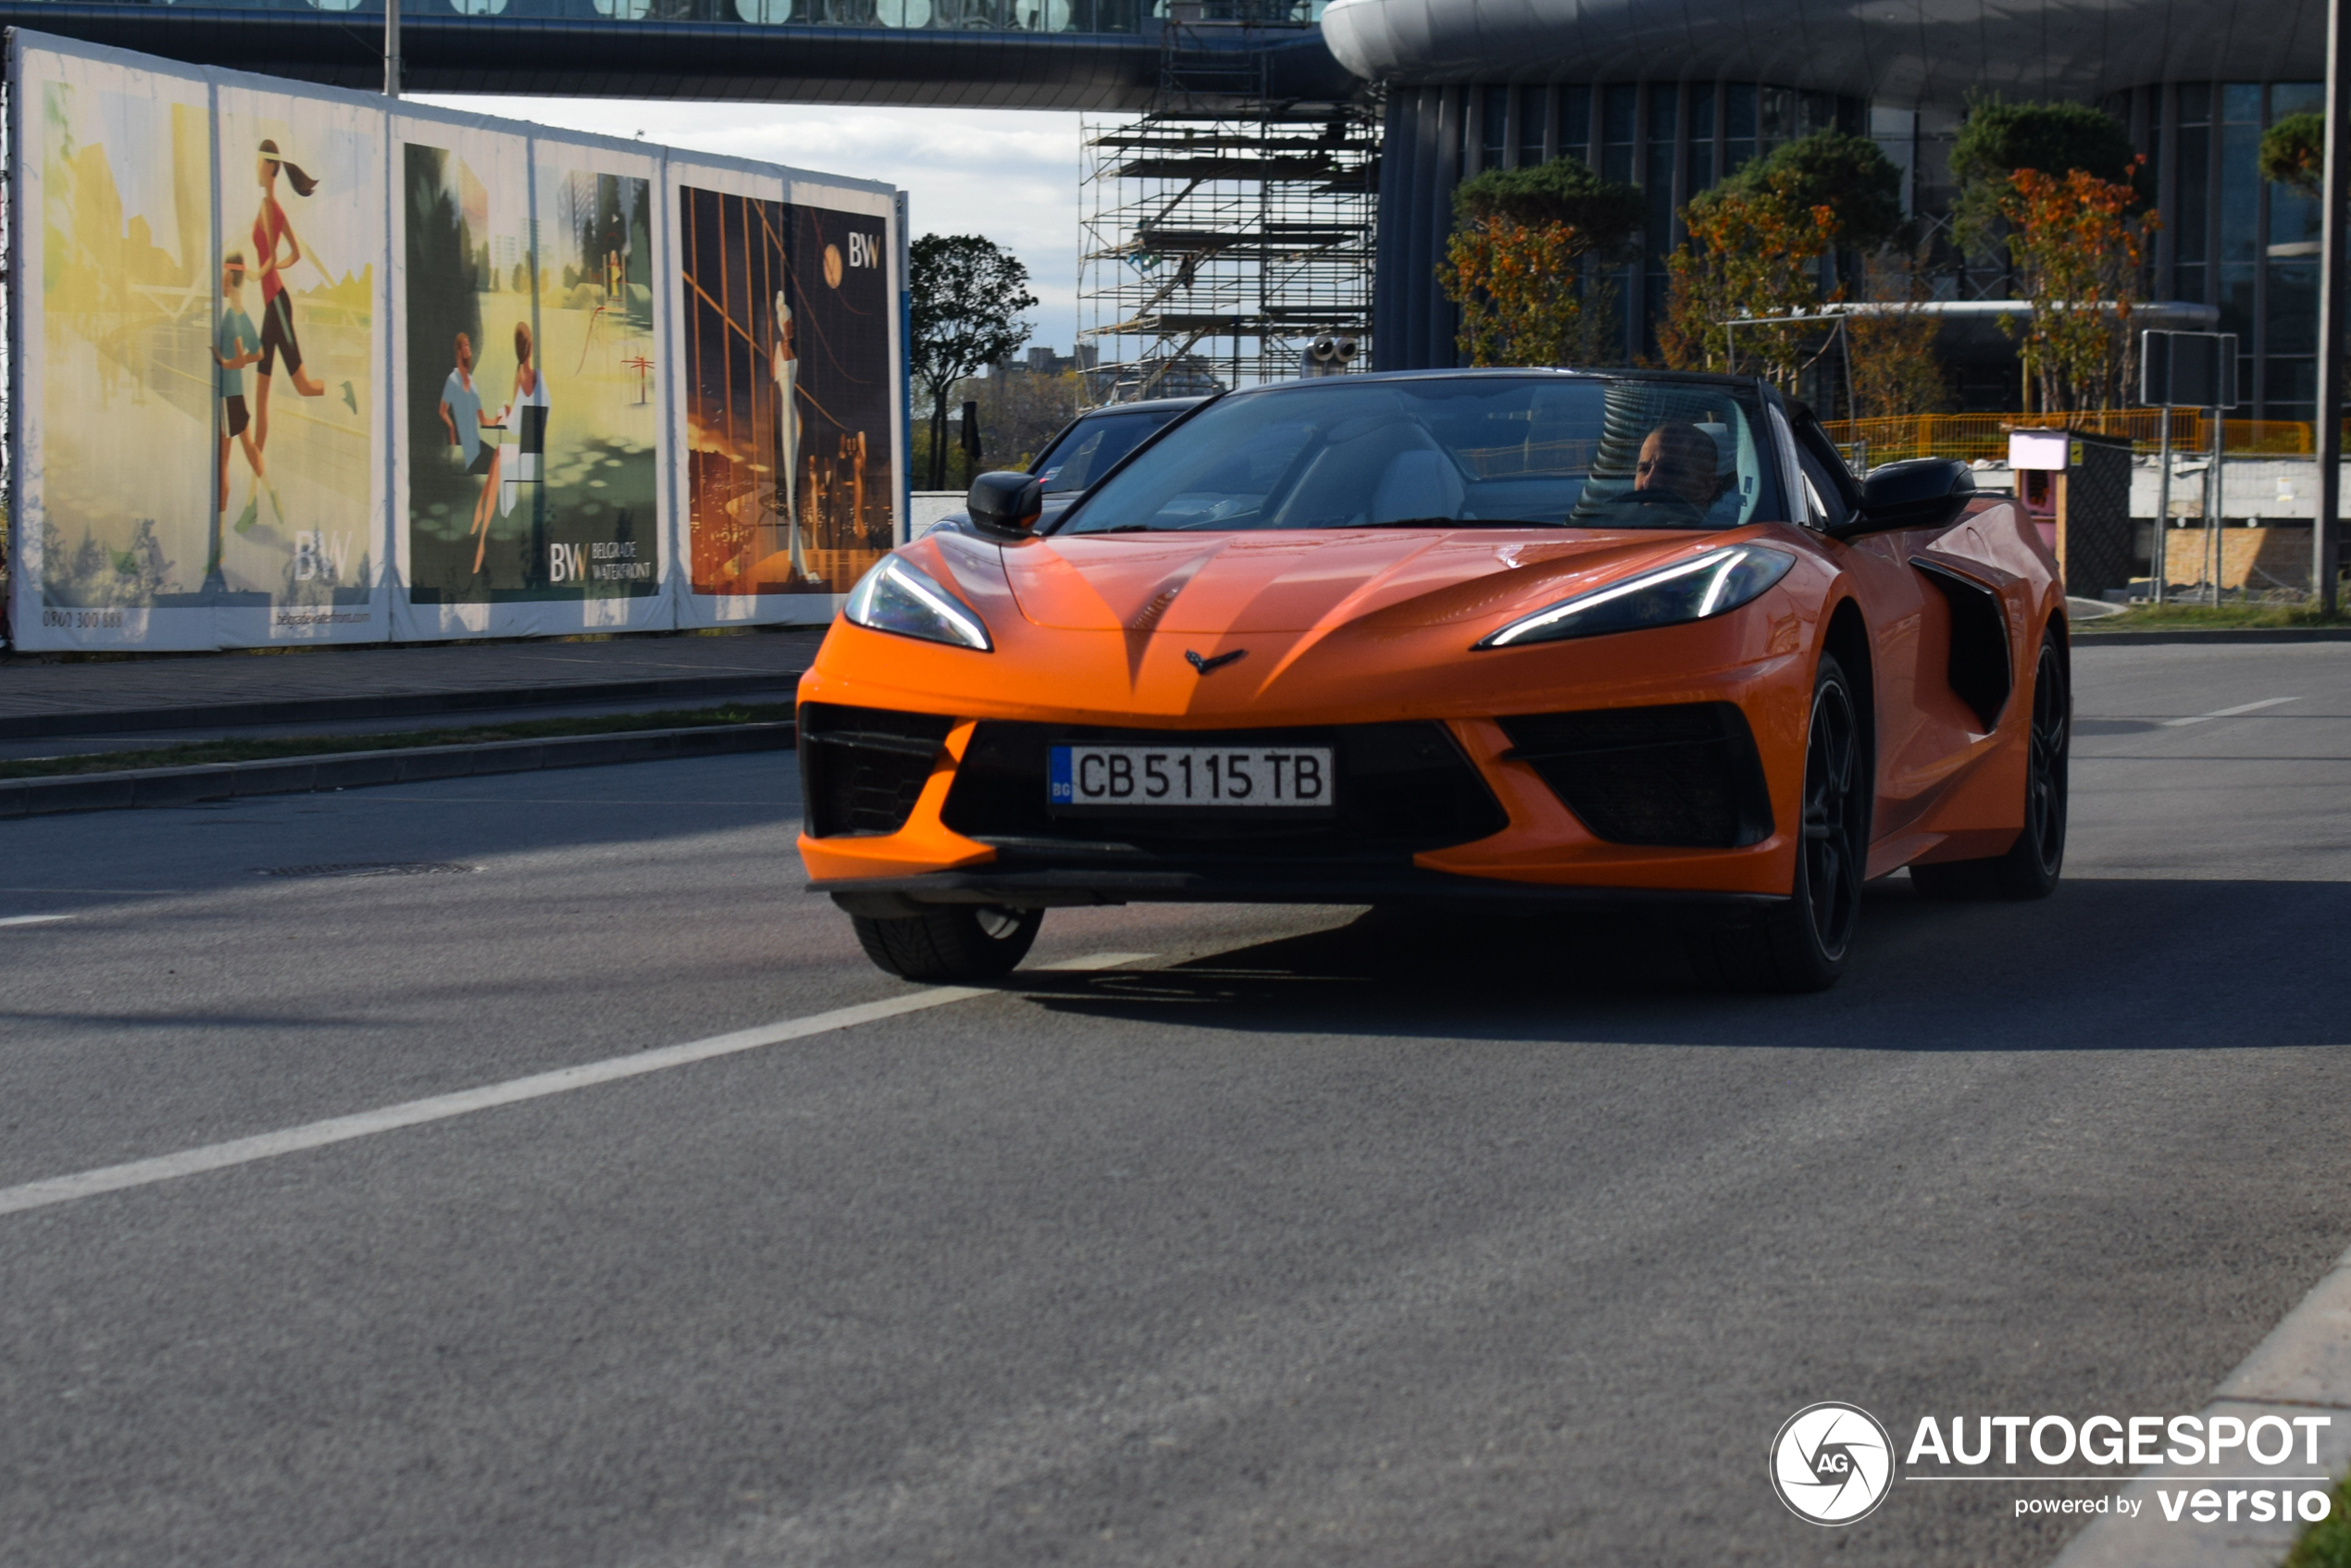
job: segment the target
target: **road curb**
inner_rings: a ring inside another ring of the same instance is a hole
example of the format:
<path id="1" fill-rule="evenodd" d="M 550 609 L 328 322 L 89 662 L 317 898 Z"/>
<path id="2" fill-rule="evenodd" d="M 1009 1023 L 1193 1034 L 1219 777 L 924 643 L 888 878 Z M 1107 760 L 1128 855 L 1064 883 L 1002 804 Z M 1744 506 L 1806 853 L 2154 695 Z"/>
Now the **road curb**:
<path id="1" fill-rule="evenodd" d="M 109 810 L 165 807 L 221 800 L 635 762 L 676 760 L 789 749 L 794 744 L 795 725 L 787 721 L 368 752 L 39 778 L 0 780 L 0 818 Z"/>
<path id="2" fill-rule="evenodd" d="M 568 684 L 277 700 L 153 708 L 93 709 L 0 716 L 0 740 L 297 723 L 361 721 L 517 708 L 718 698 L 777 692 L 789 700 L 802 671 L 665 678 Z"/>
<path id="3" fill-rule="evenodd" d="M 2346 1253 L 2214 1392 L 2200 1414 L 2226 1413 L 2249 1424 L 2262 1416 L 2332 1416 L 2332 1423 L 2320 1435 L 2318 1465 L 2304 1463 L 2298 1442 L 2287 1464 L 2270 1465 L 2232 1457 L 2225 1469 L 2233 1475 L 2257 1469 L 2288 1476 L 2321 1469 L 2333 1478 L 2351 1469 L 2351 1251 Z M 2052 1568 L 2276 1568 L 2305 1527 L 2300 1522 L 2195 1524 L 2193 1518 L 2166 1522 L 2155 1498 L 2156 1489 L 2203 1485 L 2187 1472 L 2142 1473 L 2121 1494 L 2143 1500 L 2137 1518 L 2102 1517 L 2077 1535 L 2055 1561 Z M 2295 1482 L 2292 1490 L 2332 1491 L 2332 1482 Z"/>
<path id="4" fill-rule="evenodd" d="M 2265 643 L 2351 641 L 2351 628 L 2245 628 L 2204 629 L 2165 628 L 2098 630 L 2090 623 L 2072 627 L 2072 641 L 2075 648 L 2105 642 L 2139 644 L 2183 643 Z"/>

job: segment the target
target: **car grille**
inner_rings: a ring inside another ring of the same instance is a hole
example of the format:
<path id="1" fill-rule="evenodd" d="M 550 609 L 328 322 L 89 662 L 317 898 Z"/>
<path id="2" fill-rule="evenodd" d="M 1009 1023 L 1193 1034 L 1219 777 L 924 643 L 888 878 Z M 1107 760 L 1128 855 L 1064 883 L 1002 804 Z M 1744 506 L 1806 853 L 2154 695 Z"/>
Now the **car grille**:
<path id="1" fill-rule="evenodd" d="M 1498 721 L 1514 745 L 1504 759 L 1527 762 L 1589 830 L 1604 840 L 1633 845 L 1733 848 L 1760 842 L 1773 831 L 1768 788 L 1749 728 L 1736 703 L 1712 703 L 1511 716 Z"/>
<path id="2" fill-rule="evenodd" d="M 955 721 L 952 717 L 809 703 L 799 708 L 797 740 L 808 832 L 815 838 L 889 834 L 902 828 Z"/>
<path id="3" fill-rule="evenodd" d="M 952 830 L 998 845 L 1001 864 L 1173 860 L 1247 870 L 1252 865 L 1352 860 L 1393 865 L 1420 852 L 1482 839 L 1507 827 L 1506 815 L 1443 725 L 1418 723 L 1210 732 L 1098 728 L 985 720 L 977 725 L 944 807 L 943 821 Z M 1333 748 L 1335 813 L 1308 819 L 1287 817 L 1204 819 L 1056 817 L 1048 811 L 1049 748 L 1072 742 L 1250 747 L 1326 746 Z"/>

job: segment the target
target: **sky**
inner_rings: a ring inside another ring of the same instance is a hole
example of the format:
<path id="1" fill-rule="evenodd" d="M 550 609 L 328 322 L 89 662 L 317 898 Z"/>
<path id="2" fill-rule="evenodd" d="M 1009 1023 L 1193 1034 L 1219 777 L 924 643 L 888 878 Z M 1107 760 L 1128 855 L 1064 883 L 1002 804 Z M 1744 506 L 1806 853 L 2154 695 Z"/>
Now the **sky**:
<path id="1" fill-rule="evenodd" d="M 1029 314 L 1037 328 L 1030 343 L 1069 354 L 1075 343 L 1079 206 L 1079 117 L 1072 112 L 837 107 L 621 100 L 418 94 L 426 103 L 627 138 L 641 132 L 648 142 L 883 181 L 909 192 L 913 235 L 981 233 L 1012 250 L 1027 266 L 1039 306 Z"/>

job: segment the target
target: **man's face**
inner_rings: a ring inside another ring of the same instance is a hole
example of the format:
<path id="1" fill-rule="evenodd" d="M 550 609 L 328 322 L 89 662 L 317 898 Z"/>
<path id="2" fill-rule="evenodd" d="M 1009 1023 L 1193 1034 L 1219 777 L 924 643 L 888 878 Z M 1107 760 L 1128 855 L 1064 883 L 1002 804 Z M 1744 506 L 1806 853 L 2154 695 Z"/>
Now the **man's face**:
<path id="1" fill-rule="evenodd" d="M 223 268 L 222 279 L 222 289 L 225 295 L 233 301 L 240 293 L 243 278 L 243 269 L 230 267 Z"/>
<path id="2" fill-rule="evenodd" d="M 1701 508 L 1711 503 L 1712 473 L 1695 473 L 1684 454 L 1676 454 L 1670 449 L 1663 431 L 1651 432 L 1644 441 L 1636 464 L 1636 490 L 1665 490 Z"/>

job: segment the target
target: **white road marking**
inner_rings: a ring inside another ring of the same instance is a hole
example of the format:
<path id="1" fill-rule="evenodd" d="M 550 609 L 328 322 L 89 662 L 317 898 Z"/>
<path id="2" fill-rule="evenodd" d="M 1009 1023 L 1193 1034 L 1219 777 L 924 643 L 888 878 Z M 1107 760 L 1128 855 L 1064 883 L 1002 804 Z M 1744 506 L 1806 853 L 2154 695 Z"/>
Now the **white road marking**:
<path id="1" fill-rule="evenodd" d="M 2294 696 L 2264 700 L 2197 716 L 2173 718 L 2161 721 L 2165 727 L 2183 727 L 2216 719 L 2236 716 L 2299 700 Z"/>
<path id="2" fill-rule="evenodd" d="M 1029 966 L 1032 971 L 1055 972 L 1076 972 L 1102 970 L 1115 967 L 1125 964 L 1141 962 L 1156 955 L 1146 953 L 1103 952 Z"/>
<path id="3" fill-rule="evenodd" d="M 998 993 L 980 988 L 942 987 L 698 1040 L 603 1060 L 133 1162 L 0 1188 L 0 1215 L 50 1207 L 107 1193 L 143 1187 L 598 1086 Z M 1098 969 L 1151 955 L 1113 953 L 1083 956 L 1055 966 L 1064 969 Z"/>
<path id="4" fill-rule="evenodd" d="M 0 918 L 0 927 L 30 926 L 73 920 L 76 916 L 69 914 L 50 914 L 46 915 L 31 915 Z"/>

